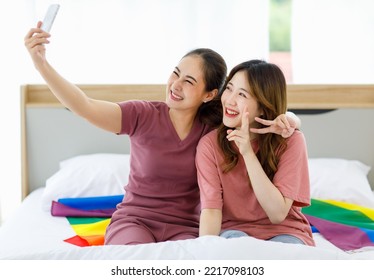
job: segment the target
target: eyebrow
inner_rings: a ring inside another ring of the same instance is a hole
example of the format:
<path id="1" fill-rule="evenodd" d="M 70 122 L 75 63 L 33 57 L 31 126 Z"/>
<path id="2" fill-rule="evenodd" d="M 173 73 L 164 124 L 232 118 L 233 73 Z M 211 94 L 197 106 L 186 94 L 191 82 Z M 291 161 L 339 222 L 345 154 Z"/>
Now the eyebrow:
<path id="1" fill-rule="evenodd" d="M 242 90 L 249 94 L 250 94 L 247 90 L 243 88 L 239 88 L 239 90 Z M 228 84 L 233 86 L 233 84 L 234 83 L 230 82 Z"/>
<path id="2" fill-rule="evenodd" d="M 197 83 L 197 81 L 193 76 L 187 75 L 186 76 L 186 77 L 193 80 Z M 179 74 L 181 72 L 179 68 L 177 67 L 174 68 L 178 71 Z"/>

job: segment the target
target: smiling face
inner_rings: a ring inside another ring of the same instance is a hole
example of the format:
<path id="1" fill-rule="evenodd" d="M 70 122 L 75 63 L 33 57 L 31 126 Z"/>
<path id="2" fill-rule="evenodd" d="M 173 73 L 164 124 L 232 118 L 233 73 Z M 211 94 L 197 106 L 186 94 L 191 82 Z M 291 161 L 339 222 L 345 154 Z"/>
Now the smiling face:
<path id="1" fill-rule="evenodd" d="M 258 126 L 254 119 L 256 116 L 260 116 L 262 112 L 257 101 L 251 93 L 249 83 L 245 71 L 238 71 L 227 84 L 225 89 L 222 94 L 221 99 L 223 107 L 223 122 L 225 126 L 233 128 L 240 128 L 242 121 L 243 112 L 247 111 L 249 114 L 249 127 L 256 127 Z"/>
<path id="2" fill-rule="evenodd" d="M 181 109 L 194 111 L 196 112 L 201 104 L 205 101 L 210 100 L 209 93 L 205 91 L 205 84 L 202 61 L 200 57 L 192 55 L 193 56 L 184 57 L 174 69 L 169 78 L 167 84 L 167 91 L 166 102 L 170 109 Z"/>

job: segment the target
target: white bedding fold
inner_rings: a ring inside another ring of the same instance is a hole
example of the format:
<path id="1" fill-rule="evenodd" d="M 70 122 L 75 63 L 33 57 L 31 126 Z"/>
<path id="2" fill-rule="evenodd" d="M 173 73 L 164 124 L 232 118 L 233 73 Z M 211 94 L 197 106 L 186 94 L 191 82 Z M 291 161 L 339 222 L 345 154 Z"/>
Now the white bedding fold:
<path id="1" fill-rule="evenodd" d="M 81 247 L 61 248 L 44 251 L 19 253 L 8 256 L 11 259 L 49 259 L 90 260 L 104 259 L 109 260 L 207 260 L 215 259 L 224 260 L 262 260 L 275 259 L 290 260 L 303 259 L 307 260 L 344 259 L 351 259 L 348 254 L 333 250 L 323 249 L 301 245 L 270 242 L 255 239 L 250 237 L 246 237 L 234 239 L 225 239 L 213 236 L 206 236 L 194 240 L 170 241 L 159 243 L 136 245 L 120 245 Z"/>

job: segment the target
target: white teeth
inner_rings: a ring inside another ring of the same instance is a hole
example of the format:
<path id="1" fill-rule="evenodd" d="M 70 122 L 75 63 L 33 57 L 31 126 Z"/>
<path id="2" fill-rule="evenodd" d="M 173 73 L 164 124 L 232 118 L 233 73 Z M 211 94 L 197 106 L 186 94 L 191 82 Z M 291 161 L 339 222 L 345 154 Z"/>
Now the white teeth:
<path id="1" fill-rule="evenodd" d="M 172 90 L 171 93 L 171 94 L 173 98 L 180 100 L 184 99 L 183 98 L 179 96 L 174 94 Z"/>
<path id="2" fill-rule="evenodd" d="M 234 111 L 227 109 L 226 108 L 226 112 L 231 115 L 238 115 L 238 113 Z"/>

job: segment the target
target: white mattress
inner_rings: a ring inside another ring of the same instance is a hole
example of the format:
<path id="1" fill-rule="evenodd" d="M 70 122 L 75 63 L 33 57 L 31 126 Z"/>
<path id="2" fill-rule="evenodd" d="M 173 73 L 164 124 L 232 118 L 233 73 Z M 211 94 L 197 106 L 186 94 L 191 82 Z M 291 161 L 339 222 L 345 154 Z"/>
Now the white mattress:
<path id="1" fill-rule="evenodd" d="M 57 260 L 66 259 L 73 260 L 80 259 L 91 260 L 96 259 L 119 260 L 123 259 L 132 260 L 210 260 L 215 259 L 228 260 L 311 260 L 374 259 L 374 248 L 347 253 L 334 246 L 318 234 L 314 234 L 317 247 L 264 241 L 249 237 L 233 239 L 225 239 L 214 236 L 201 237 L 193 240 L 171 241 L 153 244 L 135 245 L 124 245 L 80 247 L 62 241 L 75 235 L 75 234 L 65 217 L 54 217 L 42 210 L 41 203 L 42 187 L 29 195 L 24 201 L 21 206 L 12 217 L 8 219 L 0 229 L 0 259 L 5 260 L 19 259 L 24 260 L 34 259 L 45 260 L 53 259 Z"/>

